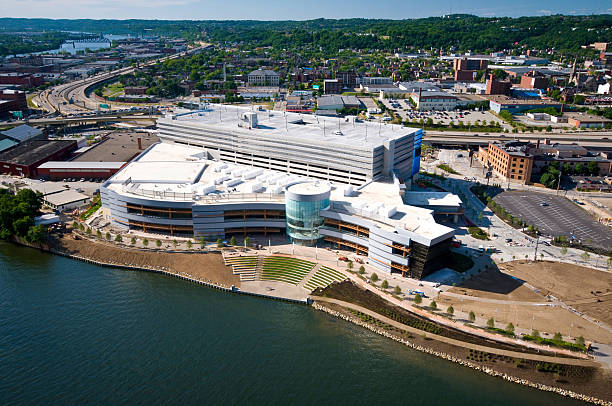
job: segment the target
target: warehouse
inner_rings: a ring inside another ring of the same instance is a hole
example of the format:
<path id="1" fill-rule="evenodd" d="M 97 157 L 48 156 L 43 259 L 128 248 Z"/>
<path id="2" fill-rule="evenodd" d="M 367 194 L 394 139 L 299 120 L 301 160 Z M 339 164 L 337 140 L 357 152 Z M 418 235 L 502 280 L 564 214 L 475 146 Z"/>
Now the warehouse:
<path id="1" fill-rule="evenodd" d="M 38 176 L 37 170 L 38 166 L 48 161 L 55 160 L 60 160 L 68 158 L 71 152 L 77 149 L 77 140 L 34 140 L 32 141 L 27 141 L 4 152 L 0 153 L 0 172 L 4 174 L 8 174 L 17 176 L 32 177 Z"/>
<path id="2" fill-rule="evenodd" d="M 69 178 L 100 178 L 107 179 L 121 169 L 128 162 L 93 162 L 71 161 L 49 161 L 39 166 L 37 170 L 39 176 L 55 180 Z"/>

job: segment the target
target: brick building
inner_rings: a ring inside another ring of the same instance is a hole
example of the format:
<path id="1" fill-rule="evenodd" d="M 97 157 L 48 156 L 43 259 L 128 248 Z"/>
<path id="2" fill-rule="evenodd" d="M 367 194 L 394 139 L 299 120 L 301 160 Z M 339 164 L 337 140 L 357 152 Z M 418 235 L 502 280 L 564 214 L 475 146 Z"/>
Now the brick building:
<path id="1" fill-rule="evenodd" d="M 531 71 L 521 76 L 520 87 L 526 89 L 537 89 L 546 90 L 548 86 L 548 79 L 543 75 L 539 74 L 534 71 Z"/>
<path id="2" fill-rule="evenodd" d="M 490 167 L 494 174 L 506 181 L 525 183 L 530 181 L 534 158 L 528 151 L 529 144 L 516 141 L 504 142 L 506 143 L 494 142 L 490 142 L 487 148 L 479 147 L 478 158 L 484 166 Z"/>
<path id="3" fill-rule="evenodd" d="M 486 89 L 485 94 L 490 95 L 507 95 L 510 93 L 511 85 L 510 81 L 499 81 L 495 79 L 493 74 L 490 74 L 488 79 L 486 83 Z"/>

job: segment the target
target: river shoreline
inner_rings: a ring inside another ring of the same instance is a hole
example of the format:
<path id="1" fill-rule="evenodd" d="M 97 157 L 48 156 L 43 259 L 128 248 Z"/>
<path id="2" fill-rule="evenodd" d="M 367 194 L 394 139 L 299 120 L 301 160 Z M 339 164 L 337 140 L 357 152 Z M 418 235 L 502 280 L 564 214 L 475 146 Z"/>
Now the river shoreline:
<path id="1" fill-rule="evenodd" d="M 557 387 L 537 383 L 510 375 L 505 373 L 458 358 L 446 353 L 422 346 L 400 338 L 392 334 L 353 317 L 348 316 L 318 303 L 312 303 L 312 308 L 332 316 L 365 328 L 375 333 L 408 346 L 413 349 L 438 357 L 495 377 L 499 377 L 510 382 L 557 394 L 597 405 L 605 405 L 612 406 L 612 402 Z M 20 240 L 14 240 L 14 243 L 72 259 L 93 264 L 104 267 L 114 268 L 126 270 L 159 273 L 230 293 L 245 294 L 275 300 L 291 302 L 301 304 L 311 304 L 305 302 L 244 291 L 233 285 L 227 286 L 215 281 L 194 277 L 184 272 L 172 270 L 168 267 L 141 264 L 137 265 L 102 260 L 66 251 L 53 246 L 40 244 L 36 245 Z M 206 255 L 217 256 L 220 260 L 223 256 L 219 253 L 207 253 Z M 124 250 L 115 245 L 114 250 Z M 100 244 L 96 242 L 88 242 L 92 244 Z"/>

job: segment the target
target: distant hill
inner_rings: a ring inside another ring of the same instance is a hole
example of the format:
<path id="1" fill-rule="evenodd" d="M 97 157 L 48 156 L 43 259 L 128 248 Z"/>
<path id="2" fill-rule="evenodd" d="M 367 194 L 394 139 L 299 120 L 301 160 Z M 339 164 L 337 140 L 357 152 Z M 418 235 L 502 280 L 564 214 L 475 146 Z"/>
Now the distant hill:
<path id="1" fill-rule="evenodd" d="M 72 31 L 94 33 L 163 35 L 195 39 L 204 35 L 213 40 L 219 41 L 240 42 L 291 49 L 300 47 L 321 48 L 325 51 L 336 51 L 340 48 L 403 50 L 410 46 L 418 48 L 436 48 L 479 51 L 506 49 L 521 45 L 539 49 L 555 48 L 561 51 L 578 51 L 580 46 L 597 41 L 612 42 L 612 15 L 567 16 L 563 15 L 511 18 L 507 17 L 493 18 L 461 14 L 449 16 L 398 20 L 364 19 L 319 19 L 303 21 L 216 21 L 120 20 L 90 20 L 0 18 L 0 36 L 2 31 Z"/>

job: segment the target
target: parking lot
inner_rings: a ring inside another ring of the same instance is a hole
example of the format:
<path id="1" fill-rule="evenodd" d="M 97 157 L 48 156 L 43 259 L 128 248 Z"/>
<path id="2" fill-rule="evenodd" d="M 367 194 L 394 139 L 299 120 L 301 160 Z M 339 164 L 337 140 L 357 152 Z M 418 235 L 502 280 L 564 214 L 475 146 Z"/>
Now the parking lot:
<path id="1" fill-rule="evenodd" d="M 503 126 L 504 122 L 494 115 L 487 111 L 460 110 L 444 111 L 415 111 L 409 102 L 403 99 L 386 99 L 382 101 L 385 106 L 400 116 L 404 120 L 426 120 L 430 117 L 435 124 L 448 125 L 451 123 L 458 124 L 460 120 L 466 125 L 475 124 L 478 119 L 480 125 L 485 123 L 488 125 L 492 122 L 496 122 Z"/>
<path id="2" fill-rule="evenodd" d="M 593 220 L 587 212 L 576 204 L 564 197 L 525 191 L 509 191 L 495 196 L 494 200 L 502 206 L 512 215 L 523 220 L 529 225 L 533 225 L 539 229 L 542 235 L 551 237 L 560 236 L 565 236 L 585 245 L 607 249 L 612 249 L 612 233 L 609 228 Z"/>

